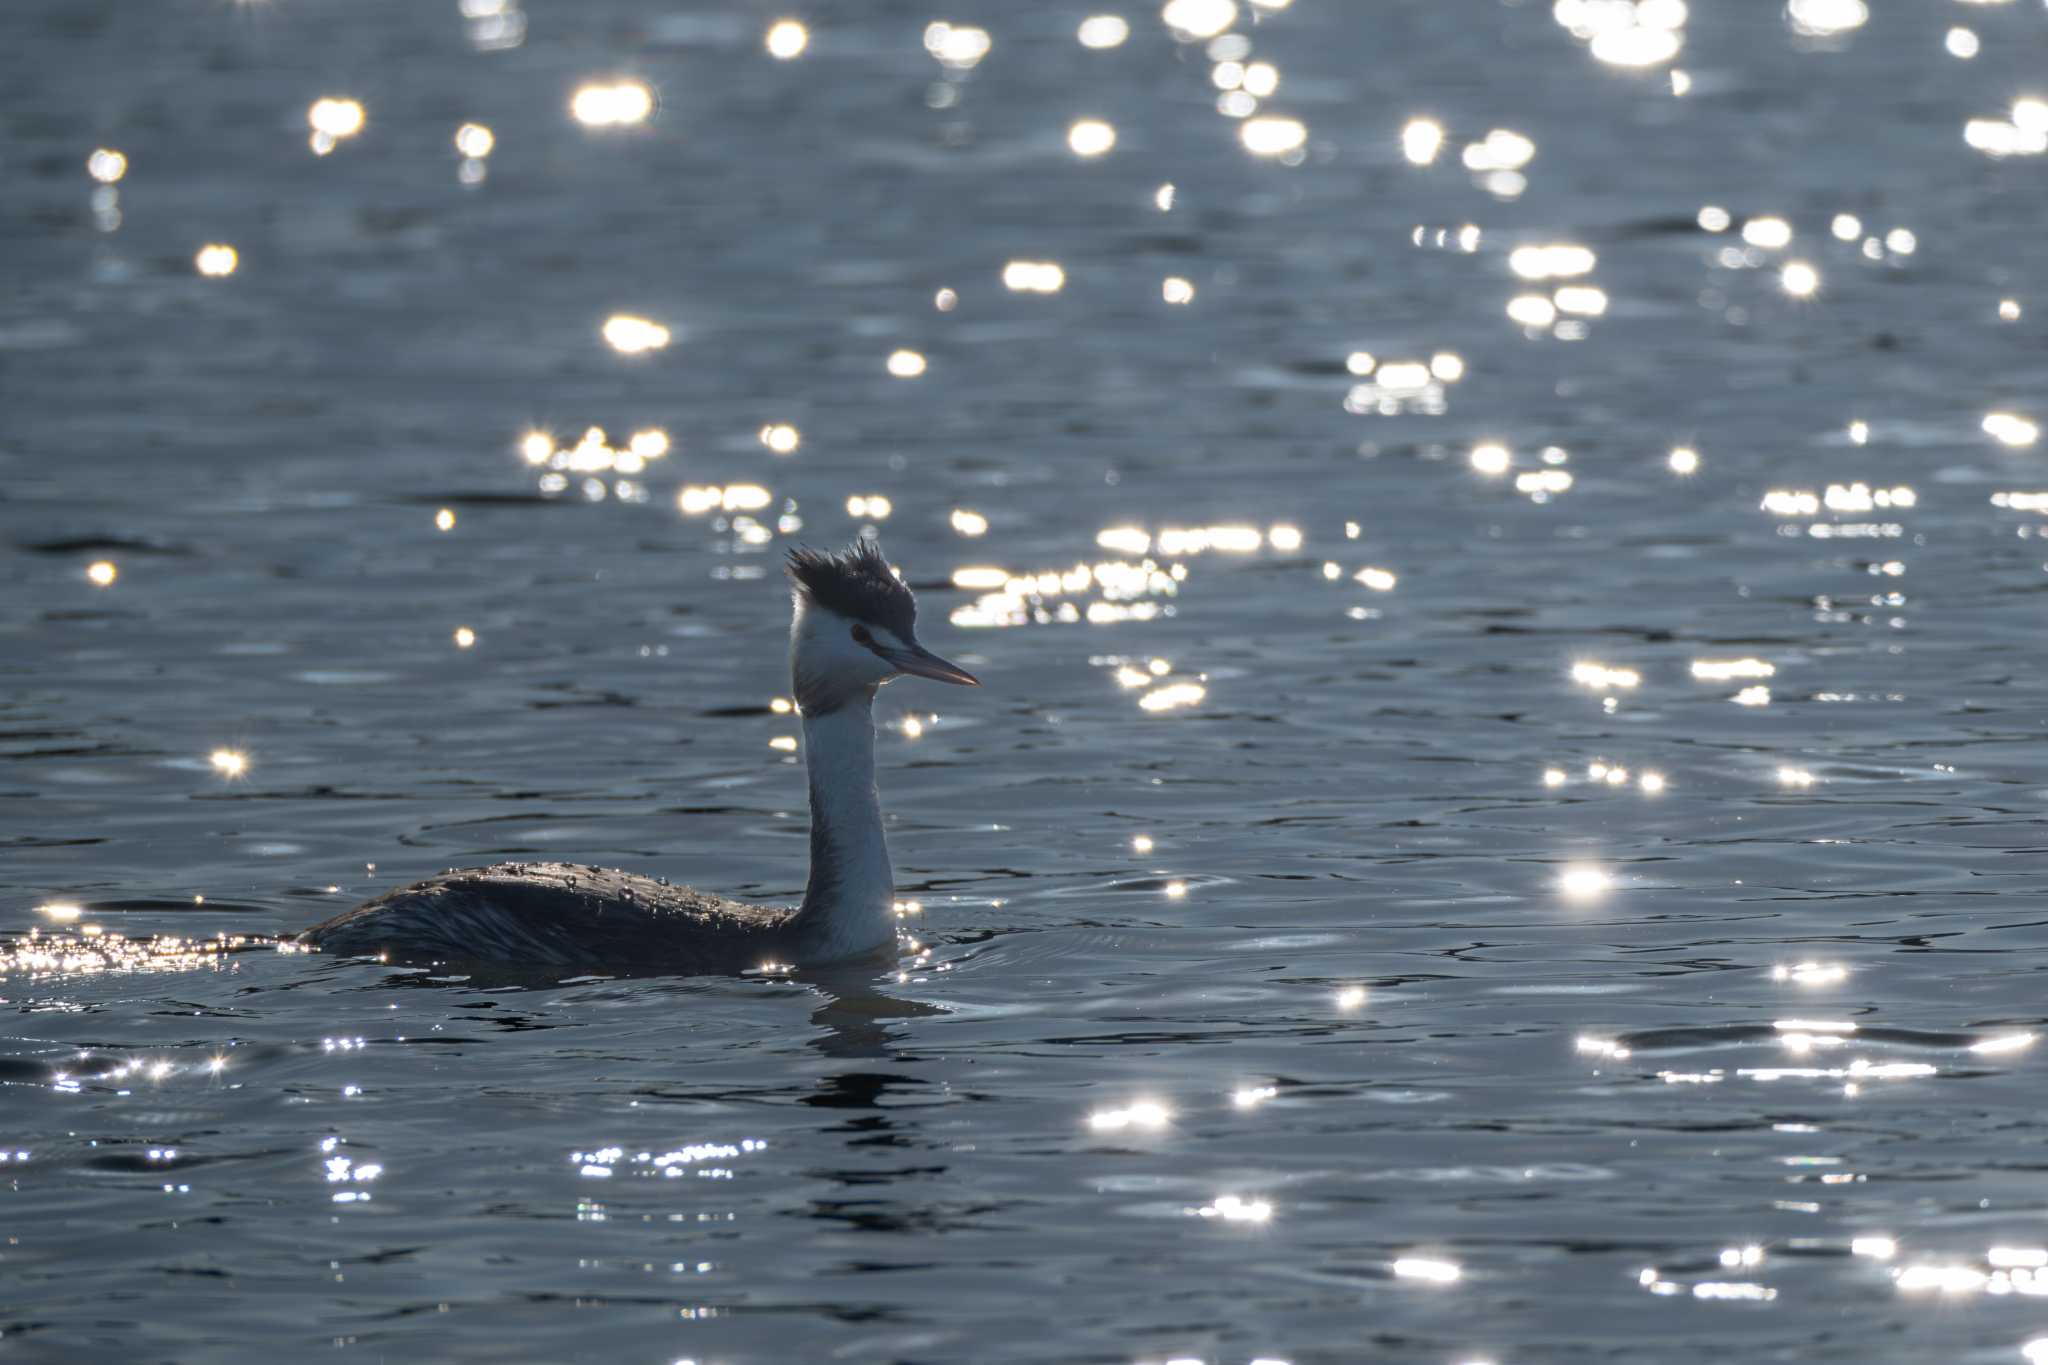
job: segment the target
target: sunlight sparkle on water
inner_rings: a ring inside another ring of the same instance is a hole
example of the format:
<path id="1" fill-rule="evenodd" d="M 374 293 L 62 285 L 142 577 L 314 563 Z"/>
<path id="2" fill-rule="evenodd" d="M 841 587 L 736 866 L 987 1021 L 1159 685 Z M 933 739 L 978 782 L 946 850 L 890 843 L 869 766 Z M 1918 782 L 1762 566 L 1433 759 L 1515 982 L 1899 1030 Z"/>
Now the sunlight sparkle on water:
<path id="1" fill-rule="evenodd" d="M 1004 588 L 1011 579 L 1007 570 L 991 566 L 963 566 L 954 570 L 950 578 L 954 586 L 971 590 L 987 590 Z"/>
<path id="2" fill-rule="evenodd" d="M 1334 1005 L 1341 1012 L 1351 1012 L 1363 1007 L 1367 1000 L 1368 994 L 1365 988 L 1360 986 L 1348 986 L 1338 990 L 1334 998 Z"/>
<path id="3" fill-rule="evenodd" d="M 1595 36 L 1589 46 L 1589 50 L 1595 58 L 1613 65 L 1628 67 L 1642 67 L 1662 64 L 1674 58 L 1682 48 L 1682 37 L 1675 29 L 1638 26 L 1608 30 Z M 1676 78 L 1684 73 L 1673 73 Z"/>
<path id="4" fill-rule="evenodd" d="M 2037 423 L 2011 412 L 1991 412 L 1982 419 L 1981 429 L 2000 443 L 2012 447 L 2024 447 L 2033 445 L 2039 437 L 2039 428 Z"/>
<path id="5" fill-rule="evenodd" d="M 1428 165 L 1434 162 L 1442 148 L 1445 138 L 1443 127 L 1431 118 L 1414 118 L 1404 125 L 1401 134 L 1403 154 L 1408 161 L 1416 165 Z"/>
<path id="6" fill-rule="evenodd" d="M 89 564 L 84 574 L 93 585 L 100 587 L 110 586 L 117 580 L 119 571 L 114 561 L 100 560 Z"/>
<path id="7" fill-rule="evenodd" d="M 226 748 L 218 748 L 209 755 L 210 766 L 219 774 L 228 778 L 239 778 L 246 773 L 248 764 L 246 755 L 240 751 Z"/>
<path id="8" fill-rule="evenodd" d="M 1583 316 L 1599 316 L 1605 313 L 1608 301 L 1605 291 L 1595 286 L 1580 284 L 1561 287 L 1554 291 L 1552 300 L 1559 313 Z M 1563 336 L 1564 328 L 1560 326 L 1559 333 Z"/>
<path id="9" fill-rule="evenodd" d="M 1392 1264 L 1393 1273 L 1399 1278 L 1424 1280 L 1431 1283 L 1446 1284 L 1454 1283 L 1462 1278 L 1462 1270 L 1454 1263 L 1440 1259 L 1416 1257 L 1404 1257 L 1395 1260 Z"/>
<path id="10" fill-rule="evenodd" d="M 457 523 L 456 513 L 450 508 L 444 507 L 437 510 L 434 516 L 434 525 L 440 532 L 448 532 L 453 530 Z"/>
<path id="11" fill-rule="evenodd" d="M 358 135 L 365 125 L 365 113 L 362 105 L 354 99 L 340 98 L 322 98 L 309 107 L 307 118 L 310 129 L 309 142 L 316 155 L 327 155 L 341 140 Z"/>
<path id="12" fill-rule="evenodd" d="M 622 354 L 638 354 L 667 347 L 671 339 L 670 330 L 665 326 L 642 317 L 625 314 L 616 314 L 609 317 L 602 326 L 602 335 L 607 344 Z"/>
<path id="13" fill-rule="evenodd" d="M 1565 869 L 1559 877 L 1558 886 L 1563 893 L 1575 899 L 1587 899 L 1601 894 L 1611 888 L 1611 882 L 1607 874 L 1599 868 L 1588 864 L 1575 864 Z"/>
<path id="14" fill-rule="evenodd" d="M 1678 447 L 1671 450 L 1667 459 L 1668 466 L 1673 473 L 1683 476 L 1689 476 L 1697 472 L 1700 464 L 1700 458 L 1696 450 L 1690 447 Z"/>
<path id="15" fill-rule="evenodd" d="M 2015 105 L 2013 119 L 1973 118 L 1966 121 L 1962 135 L 1967 145 L 1994 158 L 2040 155 L 2048 151 L 2048 127 L 2034 125 L 2030 112 L 2039 101 L 2021 101 Z"/>
<path id="16" fill-rule="evenodd" d="M 119 151 L 106 148 L 100 148 L 91 153 L 87 161 L 87 170 L 92 179 L 103 184 L 112 184 L 121 180 L 126 173 L 128 165 L 126 156 Z"/>
<path id="17" fill-rule="evenodd" d="M 1184 305 L 1190 303 L 1195 296 L 1195 289 L 1192 283 L 1183 277 L 1171 276 L 1163 279 L 1161 289 L 1163 301 L 1171 305 Z"/>
<path id="18" fill-rule="evenodd" d="M 1484 443 L 1473 448 L 1468 457 L 1471 467 L 1479 473 L 1491 477 L 1504 475 L 1512 465 L 1512 454 L 1505 446 L 1497 443 Z"/>
<path id="19" fill-rule="evenodd" d="M 1116 131 L 1112 125 L 1099 119 L 1081 119 L 1071 124 L 1067 133 L 1067 145 L 1074 154 L 1085 159 L 1102 156 L 1114 148 L 1117 140 Z"/>
<path id="20" fill-rule="evenodd" d="M 1482 141 L 1466 145 L 1462 154 L 1462 162 L 1467 169 L 1476 172 L 1515 171 L 1527 165 L 1536 155 L 1536 147 L 1533 141 L 1520 133 L 1505 129 L 1493 129 Z"/>
<path id="21" fill-rule="evenodd" d="M 1158 1131 L 1166 1127 L 1173 1117 L 1171 1110 L 1160 1102 L 1148 1099 L 1141 1099 L 1122 1107 L 1094 1111 L 1086 1117 L 1089 1128 L 1096 1132 L 1118 1132 L 1133 1129 L 1143 1131 Z"/>
<path id="22" fill-rule="evenodd" d="M 765 35 L 764 44 L 771 57 L 784 61 L 791 60 L 802 54 L 808 45 L 809 35 L 805 25 L 793 19 L 783 19 L 772 24 Z"/>
<path id="23" fill-rule="evenodd" d="M 1093 15 L 1083 20 L 1077 31 L 1078 41 L 1085 47 L 1095 50 L 1115 48 L 1123 44 L 1129 36 L 1129 25 L 1121 16 L 1113 14 Z"/>
<path id="24" fill-rule="evenodd" d="M 1530 496 L 1533 501 L 1539 503 L 1547 501 L 1550 496 L 1563 493 L 1572 487 L 1574 479 L 1570 472 L 1560 469 L 1552 468 L 1523 472 L 1516 475 L 1514 486 L 1516 491 Z"/>
<path id="25" fill-rule="evenodd" d="M 202 247 L 195 256 L 195 267 L 202 276 L 217 278 L 233 275 L 238 266 L 238 253 L 232 245 L 212 243 Z"/>
<path id="26" fill-rule="evenodd" d="M 1992 1266 L 2006 1269 L 2017 1268 L 2037 1269 L 2048 1266 L 2048 1248 L 2033 1246 L 2000 1246 L 1994 1245 L 1987 1250 L 1986 1259 Z"/>
<path id="27" fill-rule="evenodd" d="M 1576 244 L 1553 244 L 1549 245 L 1528 245 L 1515 248 L 1509 255 L 1509 268 L 1517 275 L 1530 281 L 1581 275 L 1591 271 L 1597 263 L 1597 256 L 1591 249 Z"/>
<path id="28" fill-rule="evenodd" d="M 923 375 L 927 367 L 926 357 L 917 351 L 906 349 L 900 349 L 892 352 L 887 358 L 886 366 L 888 373 L 897 378 L 915 378 Z"/>
<path id="29" fill-rule="evenodd" d="M 1248 1200 L 1235 1195 L 1221 1195 L 1210 1204 L 1189 1211 L 1202 1218 L 1214 1218 L 1229 1222 L 1265 1223 L 1271 1219 L 1273 1208 L 1268 1201 L 1256 1199 Z"/>
<path id="30" fill-rule="evenodd" d="M 1765 250 L 1780 249 L 1788 245 L 1794 236 L 1792 227 L 1785 219 L 1775 216 L 1765 216 L 1748 220 L 1743 225 L 1741 235 L 1748 244 Z"/>
<path id="31" fill-rule="evenodd" d="M 1305 145 L 1308 132 L 1306 125 L 1297 119 L 1273 116 L 1262 116 L 1247 120 L 1240 129 L 1240 139 L 1244 147 L 1253 154 L 1264 157 L 1281 157 L 1299 150 Z"/>
<path id="32" fill-rule="evenodd" d="M 1556 0 L 1551 17 L 1584 44 L 1597 60 L 1621 67 L 1643 67 L 1661 64 L 1675 57 L 1681 48 L 1688 11 L 1682 0 L 1640 0 L 1632 5 L 1628 0 Z"/>
<path id="33" fill-rule="evenodd" d="M 715 511 L 758 511 L 770 505 L 772 498 L 770 491 L 762 486 L 750 484 L 735 484 L 724 486 L 686 486 L 677 495 L 678 510 L 687 515 L 701 515 Z"/>
<path id="34" fill-rule="evenodd" d="M 1780 274 L 1780 283 L 1785 292 L 1797 298 L 1810 297 L 1820 288 L 1820 273 L 1810 263 L 1800 260 L 1795 260 L 1786 264 Z"/>
<path id="35" fill-rule="evenodd" d="M 1260 99 L 1268 98 L 1278 90 L 1279 76 L 1277 68 L 1267 62 L 1254 62 L 1244 68 L 1241 87 L 1246 93 Z"/>
<path id="36" fill-rule="evenodd" d="M 1812 37 L 1831 36 L 1861 27 L 1870 18 L 1865 0 L 1788 0 L 1786 7 L 1786 21 L 1798 35 Z"/>
<path id="37" fill-rule="evenodd" d="M 475 645 L 477 638 L 475 633 L 470 627 L 457 627 L 453 634 L 453 641 L 458 649 L 469 649 Z"/>
<path id="38" fill-rule="evenodd" d="M 1175 38 L 1183 42 L 1204 40 L 1225 32 L 1236 23 L 1238 10 L 1234 0 L 1167 0 L 1161 10 L 1160 16 Z"/>
<path id="39" fill-rule="evenodd" d="M 1052 262 L 1021 260 L 1012 260 L 1005 265 L 1002 274 L 1002 282 L 1007 289 L 1017 292 L 1053 294 L 1061 291 L 1065 282 L 1065 272 L 1059 264 Z"/>
<path id="40" fill-rule="evenodd" d="M 495 135 L 489 127 L 478 123 L 465 123 L 459 127 L 454 136 L 454 145 L 463 156 L 479 160 L 490 155 L 495 146 Z"/>
<path id="41" fill-rule="evenodd" d="M 593 82 L 580 86 L 573 94 L 570 106 L 572 116 L 584 126 L 594 128 L 631 126 L 645 122 L 655 109 L 655 99 L 649 87 L 636 80 L 622 80 L 609 83 Z"/>
<path id="42" fill-rule="evenodd" d="M 1196 683 L 1175 683 L 1148 692 L 1138 700 L 1140 707 L 1149 712 L 1158 712 L 1194 706 L 1205 698 L 1207 689 Z"/>
<path id="43" fill-rule="evenodd" d="M 1721 681 L 1746 678 L 1767 678 L 1775 675 L 1776 667 L 1765 660 L 1752 657 L 1722 660 L 1696 659 L 1690 662 L 1690 673 L 1696 680 Z"/>
<path id="44" fill-rule="evenodd" d="M 929 54 L 950 70 L 968 70 L 976 66 L 991 51 L 992 39 L 985 29 L 967 25 L 955 25 L 945 21 L 935 21 L 927 25 L 923 37 L 924 46 Z"/>
<path id="45" fill-rule="evenodd" d="M 1792 964 L 1779 964 L 1773 967 L 1771 975 L 1774 981 L 1812 987 L 1837 984 L 1846 979 L 1848 974 L 1847 968 L 1839 964 L 1808 960 Z"/>
<path id="46" fill-rule="evenodd" d="M 1574 682 L 1599 690 L 1632 689 L 1640 685 L 1641 674 L 1635 669 L 1610 667 L 1593 661 L 1581 661 L 1573 664 L 1570 671 L 1571 678 Z"/>
<path id="47" fill-rule="evenodd" d="M 801 434 L 795 426 L 785 423 L 775 423 L 762 426 L 757 435 L 760 443 L 777 455 L 793 454 L 801 445 Z"/>

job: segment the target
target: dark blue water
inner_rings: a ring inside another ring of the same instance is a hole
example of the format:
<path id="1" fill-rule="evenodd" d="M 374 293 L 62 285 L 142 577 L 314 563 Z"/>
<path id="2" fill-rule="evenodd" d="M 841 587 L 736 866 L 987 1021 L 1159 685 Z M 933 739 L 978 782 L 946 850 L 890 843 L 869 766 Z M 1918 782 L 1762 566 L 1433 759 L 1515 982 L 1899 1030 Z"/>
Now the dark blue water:
<path id="1" fill-rule="evenodd" d="M 791 61 L 763 47 L 778 11 L 752 4 L 41 2 L 0 12 L 0 932 L 0 1356 L 13 1360 L 718 1362 L 2016 1362 L 2048 1329 L 2048 1144 L 2037 1049 L 2048 938 L 2042 287 L 2048 17 L 2037 4 L 1248 4 L 1124 7 L 1121 45 L 1077 42 L 1087 7 L 821 8 Z M 745 898 L 795 900 L 808 844 L 778 556 L 875 528 L 922 598 L 924 640 L 984 677 L 976 694 L 904 681 L 883 693 L 882 777 L 908 937 L 900 970 L 721 979 L 438 976 L 277 950 L 278 937 L 439 867 L 526 856 L 617 864 Z M 1114 128 L 1104 155 L 1069 147 L 1078 120 Z M 493 139 L 465 168 L 461 125 Z"/>

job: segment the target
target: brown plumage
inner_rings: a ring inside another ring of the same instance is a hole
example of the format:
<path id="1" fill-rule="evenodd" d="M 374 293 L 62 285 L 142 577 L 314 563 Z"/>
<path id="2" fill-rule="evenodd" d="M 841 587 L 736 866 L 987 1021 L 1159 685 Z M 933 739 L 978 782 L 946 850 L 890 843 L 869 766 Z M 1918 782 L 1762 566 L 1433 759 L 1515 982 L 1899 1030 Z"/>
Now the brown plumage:
<path id="1" fill-rule="evenodd" d="M 673 973 L 732 973 L 798 957 L 802 935 L 793 910 L 750 905 L 622 871 L 555 862 L 507 863 L 481 868 L 452 870 L 392 891 L 307 930 L 300 938 L 325 952 L 454 965 L 482 962 L 625 967 Z M 408 913 L 394 916 L 379 912 L 402 905 Z"/>

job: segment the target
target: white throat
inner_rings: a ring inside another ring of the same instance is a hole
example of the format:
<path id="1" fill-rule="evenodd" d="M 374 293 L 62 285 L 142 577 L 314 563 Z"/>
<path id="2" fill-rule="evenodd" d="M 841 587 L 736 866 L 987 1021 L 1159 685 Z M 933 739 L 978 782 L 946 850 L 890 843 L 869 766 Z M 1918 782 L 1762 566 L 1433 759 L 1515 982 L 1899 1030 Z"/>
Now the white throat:
<path id="1" fill-rule="evenodd" d="M 875 777 L 872 693 L 803 720 L 811 812 L 809 883 L 795 925 L 801 956 L 808 961 L 825 961 L 869 952 L 894 940 L 893 875 L 884 834 Z"/>

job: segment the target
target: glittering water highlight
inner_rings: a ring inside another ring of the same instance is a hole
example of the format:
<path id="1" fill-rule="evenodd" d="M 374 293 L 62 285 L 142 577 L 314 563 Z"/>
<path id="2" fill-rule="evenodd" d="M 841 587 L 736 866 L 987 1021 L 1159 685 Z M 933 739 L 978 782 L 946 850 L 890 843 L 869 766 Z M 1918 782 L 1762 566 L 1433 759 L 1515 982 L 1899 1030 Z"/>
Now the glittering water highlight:
<path id="1" fill-rule="evenodd" d="M 454 0 L 350 7 L 177 2 L 0 16 L 15 216 L 3 262 L 0 637 L 0 1003 L 0 1189 L 10 1200 L 0 1344 L 32 1357 L 269 1360 L 304 1349 L 394 1359 L 1250 1362 L 1407 1362 L 2048 1361 L 2048 1267 L 2033 1186 L 2040 1056 L 2041 596 L 2048 579 L 2039 371 L 2045 12 L 2030 3 L 1340 5 L 1246 0 L 885 12 Z M 399 971 L 288 950 L 289 932 L 439 867 L 517 858 L 601 861 L 761 901 L 797 898 L 806 849 L 800 729 L 788 696 L 782 550 L 879 532 L 985 689 L 972 706 L 885 692 L 876 716 L 905 951 L 891 971 L 721 979 Z"/>

